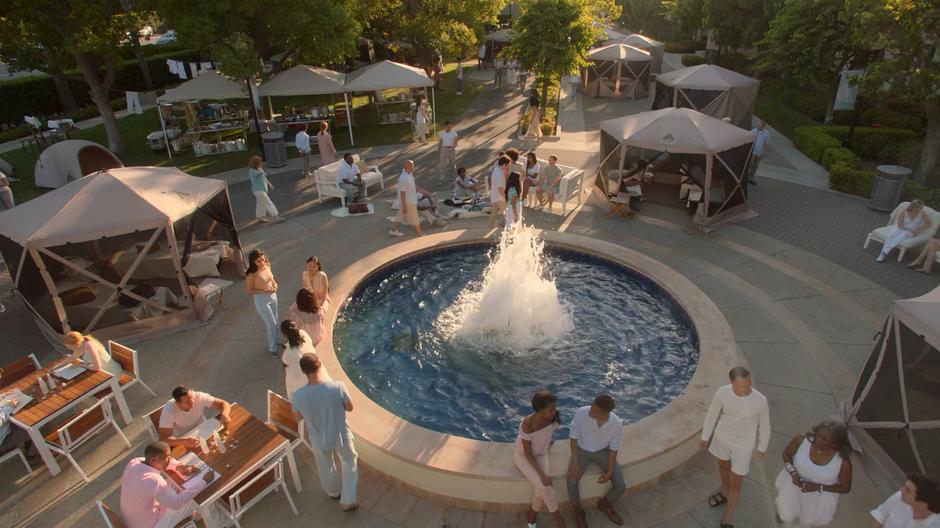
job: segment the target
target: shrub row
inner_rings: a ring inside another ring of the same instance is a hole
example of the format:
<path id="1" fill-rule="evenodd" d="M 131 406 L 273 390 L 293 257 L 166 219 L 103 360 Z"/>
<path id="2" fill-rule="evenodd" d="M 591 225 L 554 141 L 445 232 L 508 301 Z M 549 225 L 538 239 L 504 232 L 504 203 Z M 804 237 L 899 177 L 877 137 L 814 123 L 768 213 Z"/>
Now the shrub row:
<path id="1" fill-rule="evenodd" d="M 689 67 L 707 63 L 707 59 L 705 57 L 693 54 L 684 54 L 681 58 L 681 63 L 685 66 Z"/>
<path id="2" fill-rule="evenodd" d="M 838 149 L 843 146 L 839 140 L 819 129 L 826 127 L 813 126 L 811 125 L 798 127 L 794 129 L 792 139 L 799 150 L 815 161 L 821 164 L 823 163 L 823 157 L 827 149 Z"/>
<path id="3" fill-rule="evenodd" d="M 703 41 L 686 40 L 681 41 L 671 41 L 665 43 L 665 52 L 672 53 L 692 54 L 697 51 L 705 49 L 707 43 Z"/>
<path id="4" fill-rule="evenodd" d="M 842 161 L 836 161 L 829 169 L 829 178 L 830 188 L 843 192 L 860 196 L 867 198 L 871 196 L 872 189 L 874 184 L 875 173 L 870 171 L 858 169 L 858 168 Z"/>
<path id="5" fill-rule="evenodd" d="M 936 210 L 940 210 L 940 188 L 935 188 L 927 187 L 913 180 L 906 180 L 902 196 L 902 198 L 907 201 L 915 199 L 920 199 L 928 206 Z"/>
<path id="6" fill-rule="evenodd" d="M 918 133 L 909 129 L 903 129 L 872 127 L 856 127 L 853 135 L 852 150 L 861 158 L 867 160 L 878 160 L 880 152 L 888 145 L 898 145 L 918 139 Z M 842 125 L 829 125 L 816 127 L 820 131 L 843 143 L 847 138 L 850 127 Z"/>

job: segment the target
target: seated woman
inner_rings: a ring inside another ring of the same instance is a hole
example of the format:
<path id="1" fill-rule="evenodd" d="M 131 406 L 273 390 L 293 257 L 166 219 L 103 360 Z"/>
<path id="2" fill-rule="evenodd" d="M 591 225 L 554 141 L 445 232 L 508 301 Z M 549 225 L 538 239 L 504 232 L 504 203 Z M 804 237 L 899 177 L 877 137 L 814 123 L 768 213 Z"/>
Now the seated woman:
<path id="1" fill-rule="evenodd" d="M 939 236 L 928 241 L 923 249 L 915 259 L 908 264 L 908 268 L 922 273 L 929 274 L 931 273 L 933 264 L 935 260 L 935 256 L 940 249 L 940 236 Z M 914 269 L 920 265 L 920 268 Z"/>
<path id="2" fill-rule="evenodd" d="M 876 259 L 876 262 L 883 262 L 886 257 L 891 251 L 905 240 L 913 237 L 919 234 L 930 226 L 930 221 L 923 209 L 924 207 L 922 200 L 916 199 L 911 201 L 906 210 L 898 214 L 896 223 L 892 228 L 888 236 L 885 241 L 881 251 Z"/>
<path id="3" fill-rule="evenodd" d="M 479 191 L 480 185 L 476 180 L 467 176 L 467 170 L 463 167 L 457 168 L 457 173 L 452 190 L 453 194 L 453 202 L 460 203 L 476 201 L 480 195 Z"/>

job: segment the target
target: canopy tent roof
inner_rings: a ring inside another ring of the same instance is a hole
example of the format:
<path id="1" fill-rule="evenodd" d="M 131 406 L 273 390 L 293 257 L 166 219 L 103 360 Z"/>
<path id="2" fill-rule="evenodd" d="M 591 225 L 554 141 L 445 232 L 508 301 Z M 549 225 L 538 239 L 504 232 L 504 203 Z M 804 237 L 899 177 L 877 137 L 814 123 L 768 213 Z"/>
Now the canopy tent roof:
<path id="1" fill-rule="evenodd" d="M 657 81 L 667 86 L 689 89 L 710 90 L 725 90 L 738 87 L 749 87 L 758 85 L 760 81 L 715 65 L 704 64 L 685 68 L 662 74 L 657 77 Z"/>
<path id="2" fill-rule="evenodd" d="M 600 129 L 618 140 L 628 142 L 631 146 L 664 152 L 702 154 L 710 152 L 719 152 L 750 143 L 754 141 L 754 134 L 720 120 L 687 108 L 664 108 L 600 122 Z"/>
<path id="3" fill-rule="evenodd" d="M 513 34 L 512 29 L 502 29 L 487 34 L 484 36 L 484 40 L 496 42 L 507 43 L 511 41 Z"/>
<path id="4" fill-rule="evenodd" d="M 650 53 L 639 49 L 632 46 L 620 43 L 612 44 L 592 49 L 588 52 L 588 58 L 592 60 L 609 61 L 624 60 L 633 62 L 650 61 Z"/>
<path id="5" fill-rule="evenodd" d="M 93 240 L 166 225 L 190 214 L 226 187 L 224 181 L 190 176 L 175 168 L 151 167 L 123 167 L 88 175 L 0 214 L 0 233 L 23 246 L 47 247 Z"/>
<path id="6" fill-rule="evenodd" d="M 435 84 L 422 69 L 390 61 L 385 60 L 354 71 L 346 75 L 345 91 L 350 92 L 360 92 L 371 91 L 389 88 L 408 88 L 429 87 Z"/>
<path id="7" fill-rule="evenodd" d="M 246 86 L 244 82 L 237 81 L 214 70 L 211 70 L 189 81 L 183 83 L 177 87 L 169 90 L 157 99 L 158 102 L 173 102 L 204 99 L 209 100 L 242 99 L 248 99 Z"/>
<path id="8" fill-rule="evenodd" d="M 345 89 L 346 74 L 326 69 L 302 65 L 298 65 L 282 72 L 260 86 L 257 93 L 262 96 L 289 96 L 344 93 Z"/>
<path id="9" fill-rule="evenodd" d="M 906 324 L 919 334 L 936 349 L 940 350 L 940 286 L 924 295 L 915 298 L 898 300 L 894 302 L 894 310 L 902 320 Z"/>
<path id="10" fill-rule="evenodd" d="M 654 48 L 665 47 L 665 44 L 659 41 L 638 33 L 630 33 L 622 38 L 621 42 L 641 49 L 648 48 Z"/>

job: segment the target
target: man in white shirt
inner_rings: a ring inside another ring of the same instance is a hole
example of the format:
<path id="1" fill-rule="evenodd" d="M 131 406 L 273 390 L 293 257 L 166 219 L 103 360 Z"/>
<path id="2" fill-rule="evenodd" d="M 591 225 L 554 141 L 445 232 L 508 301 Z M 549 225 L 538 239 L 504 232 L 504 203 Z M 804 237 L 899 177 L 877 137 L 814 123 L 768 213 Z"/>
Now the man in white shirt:
<path id="1" fill-rule="evenodd" d="M 576 410 L 571 422 L 569 432 L 571 455 L 567 478 L 567 485 L 569 500 L 574 511 L 576 523 L 579 528 L 586 527 L 585 513 L 580 504 L 579 483 L 589 465 L 593 463 L 599 466 L 604 472 L 598 480 L 599 483 L 612 482 L 612 487 L 605 496 L 598 501 L 597 506 L 615 525 L 623 525 L 622 519 L 612 506 L 625 491 L 625 484 L 621 468 L 617 462 L 617 456 L 623 432 L 623 421 L 612 412 L 616 404 L 611 396 L 604 394 L 596 397 L 590 406 L 585 406 Z"/>
<path id="2" fill-rule="evenodd" d="M 456 150 L 459 140 L 457 132 L 453 130 L 453 124 L 449 121 L 445 121 L 443 130 L 439 134 L 439 176 L 438 183 L 442 184 L 456 172 Z"/>
<path id="3" fill-rule="evenodd" d="M 497 164 L 493 169 L 490 176 L 490 200 L 491 208 L 489 220 L 489 224 L 491 228 L 495 227 L 496 223 L 499 218 L 505 218 L 506 200 L 505 195 L 506 183 L 509 173 L 508 169 L 511 161 L 508 156 L 503 155 L 498 159 Z"/>
<path id="4" fill-rule="evenodd" d="M 336 184 L 341 188 L 345 190 L 347 203 L 355 201 L 357 189 L 359 193 L 359 199 L 364 199 L 366 194 L 365 181 L 361 176 L 352 154 L 346 153 L 343 157 L 343 161 L 340 163 L 336 178 Z"/>
<path id="5" fill-rule="evenodd" d="M 485 42 L 478 48 L 478 70 L 482 70 L 484 64 L 486 53 L 486 46 Z"/>
<path id="6" fill-rule="evenodd" d="M 408 160 L 404 162 L 403 169 L 398 181 L 397 188 L 397 192 L 399 200 L 399 211 L 397 216 L 393 223 L 389 235 L 395 237 L 400 237 L 404 235 L 399 229 L 401 224 L 406 222 L 411 224 L 419 237 L 423 234 L 421 230 L 417 207 L 417 192 L 416 185 L 413 174 L 414 164 L 412 160 Z"/>
<path id="7" fill-rule="evenodd" d="M 310 138 L 307 132 L 308 125 L 303 125 L 303 129 L 298 132 L 295 137 L 295 146 L 302 155 L 303 159 L 303 174 L 304 178 L 309 176 L 310 157 L 311 151 Z"/>
<path id="8" fill-rule="evenodd" d="M 211 408 L 219 411 L 219 420 L 223 427 L 227 427 L 230 422 L 231 405 L 227 402 L 203 392 L 195 391 L 188 387 L 180 386 L 174 389 L 172 393 L 173 398 L 166 403 L 162 410 L 159 422 L 159 431 L 160 440 L 166 442 L 171 446 L 182 445 L 190 449 L 196 448 L 199 444 L 198 439 L 184 436 L 206 420 L 205 411 Z"/>
<path id="9" fill-rule="evenodd" d="M 751 158 L 751 162 L 748 173 L 748 183 L 753 184 L 757 183 L 755 177 L 762 158 L 766 151 L 770 140 L 769 133 L 765 128 L 766 124 L 763 120 L 758 119 L 756 126 L 750 132 L 757 134 L 752 149 Z"/>
<path id="10" fill-rule="evenodd" d="M 910 474 L 902 487 L 878 507 L 870 512 L 874 520 L 870 528 L 940 528 L 940 484 L 938 480 L 922 474 Z"/>
<path id="11" fill-rule="evenodd" d="M 738 366 L 729 371 L 730 384 L 717 389 L 706 416 L 700 441 L 700 448 L 705 449 L 711 437 L 709 452 L 717 458 L 722 487 L 708 498 L 708 504 L 713 507 L 727 503 L 721 525 L 731 525 L 733 514 L 738 502 L 743 478 L 747 475 L 752 457 L 759 461 L 764 457 L 769 444 L 771 433 L 768 402 L 765 396 L 752 387 L 751 373 L 745 368 Z"/>

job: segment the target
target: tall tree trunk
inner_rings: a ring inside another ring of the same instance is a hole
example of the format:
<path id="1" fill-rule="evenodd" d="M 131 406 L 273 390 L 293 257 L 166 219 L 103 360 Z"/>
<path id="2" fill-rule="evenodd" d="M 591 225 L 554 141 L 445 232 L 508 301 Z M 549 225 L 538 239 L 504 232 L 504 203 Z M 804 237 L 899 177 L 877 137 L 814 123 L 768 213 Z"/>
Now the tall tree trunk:
<path id="1" fill-rule="evenodd" d="M 914 180 L 922 184 L 926 184 L 927 180 L 934 172 L 937 167 L 940 156 L 940 105 L 927 105 L 928 125 L 920 161 L 913 175 Z"/>
<path id="2" fill-rule="evenodd" d="M 115 73 L 113 64 L 109 64 L 105 79 L 103 80 L 99 77 L 97 64 L 93 57 L 86 53 L 74 52 L 76 63 L 88 85 L 91 96 L 102 118 L 108 140 L 110 150 L 118 155 L 123 151 L 124 143 L 115 114 L 110 104 L 108 93 L 114 78 Z"/>
<path id="3" fill-rule="evenodd" d="M 828 89 L 828 97 L 824 123 L 829 124 L 833 121 L 834 115 L 834 103 L 837 95 L 841 77 L 841 67 L 830 81 Z"/>
<path id="4" fill-rule="evenodd" d="M 148 65 L 141 48 L 139 30 L 137 27 L 131 29 L 131 40 L 135 55 L 137 59 L 145 85 L 147 91 L 153 91 L 154 89 Z M 126 14 L 131 15 L 133 11 L 130 0 L 121 0 L 121 4 L 123 9 Z"/>
<path id="5" fill-rule="evenodd" d="M 68 113 L 76 111 L 78 107 L 70 87 L 67 81 L 61 74 L 61 69 L 55 56 L 49 49 L 44 49 L 44 54 L 46 62 L 48 66 L 49 73 L 52 77 L 56 88 L 60 104 L 62 111 Z"/>

